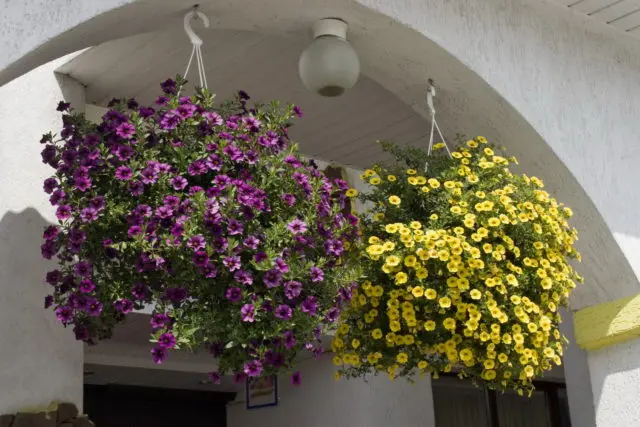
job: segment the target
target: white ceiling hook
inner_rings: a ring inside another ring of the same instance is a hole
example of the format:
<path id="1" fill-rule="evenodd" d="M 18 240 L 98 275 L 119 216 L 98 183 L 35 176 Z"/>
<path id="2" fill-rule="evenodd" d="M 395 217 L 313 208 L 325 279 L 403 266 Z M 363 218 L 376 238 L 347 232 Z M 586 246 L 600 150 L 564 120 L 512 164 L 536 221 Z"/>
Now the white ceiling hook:
<path id="1" fill-rule="evenodd" d="M 186 14 L 184 18 L 184 29 L 191 42 L 195 46 L 199 46 L 203 44 L 203 40 L 194 32 L 191 26 L 191 21 L 195 18 L 200 18 L 202 21 L 205 28 L 209 28 L 210 24 L 209 18 L 202 12 L 195 9 Z"/>

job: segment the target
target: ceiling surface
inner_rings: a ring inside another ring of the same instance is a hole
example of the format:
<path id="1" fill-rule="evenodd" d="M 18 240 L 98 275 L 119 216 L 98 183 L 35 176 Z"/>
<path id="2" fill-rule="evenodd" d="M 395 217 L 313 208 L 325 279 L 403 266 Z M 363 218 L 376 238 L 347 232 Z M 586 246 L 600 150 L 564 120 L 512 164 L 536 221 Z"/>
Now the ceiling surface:
<path id="1" fill-rule="evenodd" d="M 640 38 L 640 0 L 551 0 L 551 2 L 566 6 L 574 11 L 588 15 L 592 18 L 610 25 Z"/>

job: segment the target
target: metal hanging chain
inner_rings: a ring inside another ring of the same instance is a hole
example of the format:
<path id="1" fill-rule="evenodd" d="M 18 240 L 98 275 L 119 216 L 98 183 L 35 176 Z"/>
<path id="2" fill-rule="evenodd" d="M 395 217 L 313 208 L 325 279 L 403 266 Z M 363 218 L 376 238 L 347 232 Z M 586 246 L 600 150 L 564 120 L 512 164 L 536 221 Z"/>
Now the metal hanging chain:
<path id="1" fill-rule="evenodd" d="M 429 142 L 427 154 L 430 157 L 433 151 L 434 139 L 435 132 L 436 130 L 444 146 L 449 157 L 452 158 L 451 152 L 445 139 L 435 118 L 436 112 L 433 101 L 433 99 L 436 95 L 436 90 L 432 79 L 429 79 L 428 82 L 429 86 L 427 91 L 426 98 L 427 106 L 431 114 L 431 125 Z M 425 164 L 425 174 L 428 170 L 428 160 Z"/>
<path id="2" fill-rule="evenodd" d="M 191 21 L 195 19 L 201 19 L 205 28 L 209 28 L 210 24 L 208 17 L 195 6 L 192 11 L 187 13 L 184 18 L 184 29 L 192 44 L 192 51 L 183 77 L 187 78 L 188 73 L 195 55 L 199 75 L 200 87 L 207 89 L 208 87 L 207 82 L 201 47 L 204 41 L 195 33 L 191 27 Z"/>

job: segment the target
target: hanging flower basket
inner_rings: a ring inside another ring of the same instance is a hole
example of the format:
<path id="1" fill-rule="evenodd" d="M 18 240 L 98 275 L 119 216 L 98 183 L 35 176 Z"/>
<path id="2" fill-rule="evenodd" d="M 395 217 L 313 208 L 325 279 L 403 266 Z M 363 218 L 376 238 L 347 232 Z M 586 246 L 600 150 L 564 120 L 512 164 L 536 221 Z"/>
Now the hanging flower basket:
<path id="1" fill-rule="evenodd" d="M 163 82 L 163 93 L 153 107 L 139 107 L 135 101 L 113 101 L 99 126 L 89 123 L 82 115 L 71 112 L 68 104 L 60 103 L 64 126 L 57 140 L 50 134 L 43 136 L 42 160 L 57 170 L 44 184 L 60 224 L 46 228 L 41 252 L 46 259 L 57 258 L 59 267 L 46 275 L 54 290 L 45 303 L 63 324 L 73 326 L 77 339 L 91 343 L 110 336 L 115 325 L 133 310 L 152 305 L 154 311 L 151 320 L 154 362 L 163 363 L 171 349 L 208 347 L 220 366 L 211 375 L 216 382 L 222 374 L 233 373 L 238 378 L 271 374 L 291 368 L 301 349 L 320 352 L 319 338 L 337 319 L 342 303 L 350 296 L 351 283 L 358 277 L 352 259 L 357 232 L 357 218 L 342 213 L 348 185 L 340 179 L 329 180 L 309 162 L 301 159 L 286 133 L 291 118 L 302 115 L 297 107 L 280 107 L 278 103 L 249 109 L 245 93 L 215 109 L 212 95 L 202 89 L 193 97 L 179 97 L 182 80 Z"/>
<path id="2" fill-rule="evenodd" d="M 362 176 L 373 188 L 361 198 L 373 206 L 362 222 L 362 233 L 367 245 L 362 257 L 366 279 L 357 290 L 348 310 L 344 311 L 332 346 L 342 375 L 355 376 L 384 371 L 391 377 L 411 377 L 415 372 L 438 374 L 451 371 L 485 382 L 492 388 L 513 388 L 522 392 L 531 388 L 532 380 L 561 362 L 565 340 L 559 330 L 559 307 L 566 306 L 569 293 L 581 279 L 569 264 L 569 259 L 580 257 L 573 246 L 578 233 L 566 223 L 572 212 L 544 191 L 541 179 L 509 172 L 509 165 L 516 161 L 497 154 L 483 137 L 468 141 L 449 157 L 442 155 L 431 156 L 419 149 L 402 150 L 385 143 L 383 147 L 397 158 L 397 164 L 389 167 L 377 165 Z"/>

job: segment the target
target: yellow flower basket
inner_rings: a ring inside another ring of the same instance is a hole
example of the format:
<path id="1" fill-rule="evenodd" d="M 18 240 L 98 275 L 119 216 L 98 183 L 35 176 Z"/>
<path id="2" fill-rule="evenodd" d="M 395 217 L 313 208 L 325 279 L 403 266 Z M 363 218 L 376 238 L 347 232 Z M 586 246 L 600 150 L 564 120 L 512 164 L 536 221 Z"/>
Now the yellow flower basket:
<path id="1" fill-rule="evenodd" d="M 566 306 L 569 293 L 581 279 L 567 260 L 580 257 L 573 246 L 578 234 L 566 221 L 573 213 L 547 193 L 540 179 L 511 173 L 508 166 L 516 160 L 498 155 L 483 137 L 464 143 L 450 158 L 444 156 L 428 157 L 422 149 L 401 150 L 385 143 L 384 148 L 395 156 L 399 164 L 391 167 L 375 166 L 361 177 L 372 185 L 372 192 L 359 196 L 373 207 L 363 218 L 363 237 L 366 244 L 362 259 L 366 275 L 355 294 L 350 307 L 344 312 L 332 345 L 340 375 L 350 377 L 385 371 L 391 378 L 413 376 L 416 372 L 433 374 L 454 371 L 499 389 L 513 388 L 521 393 L 532 389 L 532 380 L 555 365 L 560 365 L 566 339 L 560 333 L 558 307 Z M 427 161 L 429 174 L 421 174 Z"/>

